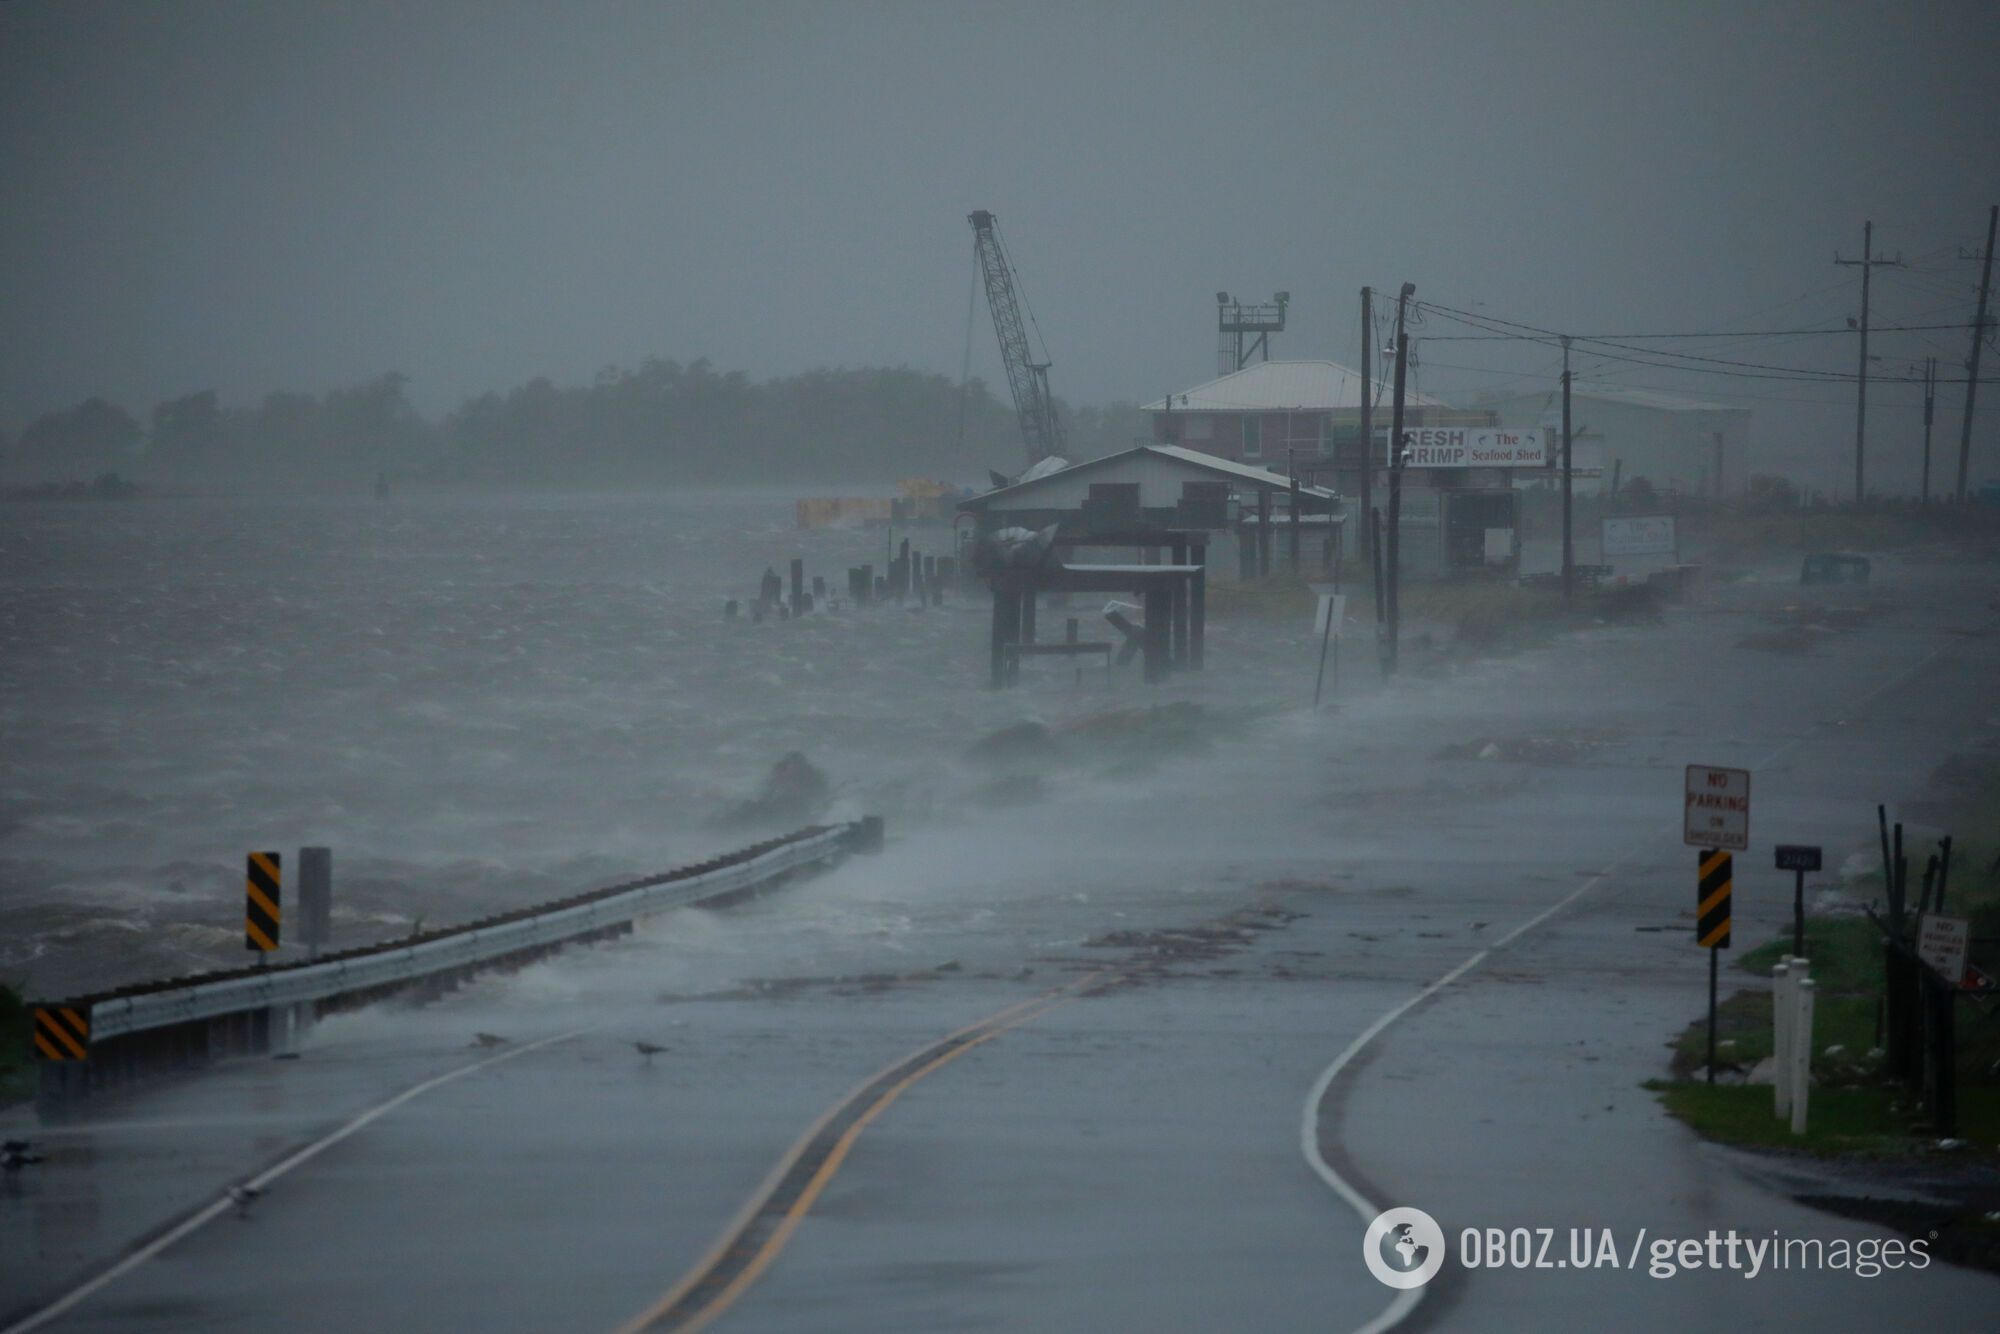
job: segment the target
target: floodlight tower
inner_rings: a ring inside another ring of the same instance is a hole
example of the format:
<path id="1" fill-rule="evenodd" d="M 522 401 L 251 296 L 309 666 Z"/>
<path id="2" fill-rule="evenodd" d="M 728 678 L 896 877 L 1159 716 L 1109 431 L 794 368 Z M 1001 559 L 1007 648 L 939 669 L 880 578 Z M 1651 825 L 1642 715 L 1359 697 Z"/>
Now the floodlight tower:
<path id="1" fill-rule="evenodd" d="M 1286 291 L 1277 291 L 1269 303 L 1245 305 L 1225 291 L 1218 291 L 1216 295 L 1218 307 L 1218 372 L 1225 375 L 1244 368 L 1253 355 L 1269 360 L 1268 335 L 1284 331 L 1290 294 Z M 1255 335 L 1247 344 L 1246 335 Z"/>

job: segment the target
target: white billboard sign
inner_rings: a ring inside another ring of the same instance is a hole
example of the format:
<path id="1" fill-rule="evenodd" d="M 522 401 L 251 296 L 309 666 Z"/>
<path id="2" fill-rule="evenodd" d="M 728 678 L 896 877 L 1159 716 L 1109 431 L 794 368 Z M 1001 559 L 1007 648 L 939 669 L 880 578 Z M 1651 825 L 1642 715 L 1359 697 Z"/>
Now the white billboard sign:
<path id="1" fill-rule="evenodd" d="M 1670 515 L 1606 518 L 1602 520 L 1601 553 L 1604 558 L 1627 556 L 1658 555 L 1677 556 L 1677 537 L 1674 517 Z"/>
<path id="2" fill-rule="evenodd" d="M 1548 450 L 1549 433 L 1540 428 L 1405 427 L 1405 466 L 1432 468 L 1502 468 L 1545 467 L 1550 461 Z M 1381 435 L 1386 447 L 1386 431 Z"/>
<path id="3" fill-rule="evenodd" d="M 1748 770 L 1689 764 L 1685 772 L 1684 843 L 1699 847 L 1740 851 L 1747 849 L 1750 806 L 1750 774 Z"/>
<path id="4" fill-rule="evenodd" d="M 1329 633 L 1338 638 L 1345 617 L 1346 594 L 1334 594 L 1329 591 L 1319 591 L 1313 631 L 1323 637 Z"/>
<path id="5" fill-rule="evenodd" d="M 1919 921 L 1917 951 L 1919 958 L 1955 987 L 1965 976 L 1969 950 L 1969 918 L 1924 914 Z"/>

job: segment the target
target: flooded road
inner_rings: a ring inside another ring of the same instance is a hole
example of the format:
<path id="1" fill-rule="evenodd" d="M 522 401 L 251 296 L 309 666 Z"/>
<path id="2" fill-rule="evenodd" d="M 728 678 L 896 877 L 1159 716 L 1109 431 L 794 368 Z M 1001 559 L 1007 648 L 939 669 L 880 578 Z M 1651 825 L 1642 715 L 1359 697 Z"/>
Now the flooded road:
<path id="1" fill-rule="evenodd" d="M 1225 626 L 1210 645 L 1216 672 L 1150 696 L 1134 683 L 1090 699 L 1052 675 L 1002 697 L 979 690 L 980 608 L 882 618 L 913 659 L 928 636 L 957 675 L 851 655 L 807 659 L 772 625 L 737 637 L 821 709 L 865 695 L 812 751 L 858 802 L 902 791 L 886 851 L 737 910 L 664 914 L 631 937 L 480 982 L 433 1006 L 378 1008 L 322 1024 L 295 1062 L 235 1061 L 198 1080 L 109 1101 L 75 1125 L 36 1130 L 62 1162 L 5 1196 L 9 1309 L 23 1309 L 240 1177 L 441 1076 L 448 1076 L 77 1304 L 55 1328 L 347 1329 L 412 1323 L 606 1330 L 666 1309 L 748 1210 L 774 1220 L 695 1317 L 740 1329 L 1363 1328 L 1395 1299 L 1359 1262 L 1363 1219 L 1325 1172 L 1370 1205 L 1423 1207 L 1446 1228 L 1594 1226 L 1682 1238 L 1718 1229 L 1847 1240 L 1888 1235 L 1770 1194 L 1663 1114 L 1639 1083 L 1665 1072 L 1668 1039 L 1702 1009 L 1706 962 L 1692 945 L 1693 860 L 1678 838 L 1683 764 L 1746 765 L 1757 774 L 1756 840 L 1825 843 L 1831 865 L 1869 839 L 1873 802 L 1911 799 L 1950 752 L 1990 745 L 2000 658 L 1984 571 L 1883 560 L 1876 587 L 1824 594 L 1853 604 L 1801 653 L 1744 646 L 1795 615 L 1801 592 L 1777 573 L 1728 585 L 1656 626 L 1590 627 L 1546 647 L 1383 688 L 1352 681 L 1336 714 L 1276 705 L 1303 635 Z M 1441 1328 L 1738 1325 L 1782 1319 L 1889 1328 L 1913 1305 L 1965 1320 L 2000 1294 L 1992 1277 L 1942 1266 L 1879 1276 L 1470 1271 L 1449 1264 L 1414 1316 Z M 965 758 L 965 738 L 1039 718 L 1059 735 L 1066 721 L 1151 699 L 1254 709 L 1229 736 L 1143 763 L 1053 764 L 1032 730 L 1019 734 L 1041 785 L 1010 805 L 975 798 L 994 773 Z M 1745 857 L 1738 881 L 1737 938 L 1747 949 L 1787 921 L 1790 881 Z M 863 1104 L 869 1114 L 834 1164 L 774 1198 L 788 1155 L 821 1119 Z M 699 767 L 725 735 L 816 736 L 795 704 L 767 719 L 705 719 L 683 762 Z M 873 1078 L 961 1029 L 1006 1013 L 1020 1021 L 853 1103 Z M 841 672 L 905 672 L 901 699 L 842 689 Z M 704 779 L 712 812 L 769 762 L 756 756 L 729 783 Z M 719 617 L 690 598 L 687 632 L 705 654 Z M 588 793 L 556 786 L 550 801 L 590 831 Z M 491 1066 L 476 1034 L 543 1046 Z"/>

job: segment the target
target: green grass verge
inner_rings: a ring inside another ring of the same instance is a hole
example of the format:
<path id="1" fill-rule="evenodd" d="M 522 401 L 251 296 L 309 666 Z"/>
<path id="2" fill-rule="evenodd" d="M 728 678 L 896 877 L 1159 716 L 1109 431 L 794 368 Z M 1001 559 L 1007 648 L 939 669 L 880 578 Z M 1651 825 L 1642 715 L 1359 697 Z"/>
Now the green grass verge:
<path id="1" fill-rule="evenodd" d="M 1788 1123 L 1774 1116 L 1772 1089 L 1767 1085 L 1709 1085 L 1699 1080 L 1649 1081 L 1645 1087 L 1658 1093 L 1666 1110 L 1707 1138 L 1742 1147 L 1788 1149 L 1823 1155 L 1899 1156 L 1925 1151 L 1933 1141 L 1924 1134 L 1913 1095 L 1886 1086 L 1815 1088 L 1811 1091 L 1807 1133 L 1794 1137 Z M 2000 1087 L 1962 1088 L 1959 1097 L 1959 1137 L 1967 1142 L 1967 1153 L 1992 1158 L 2000 1144 Z"/>
<path id="2" fill-rule="evenodd" d="M 1876 1048 L 1883 983 L 1883 936 L 1865 917 L 1812 918 L 1806 922 L 1806 952 L 1815 981 L 1814 1074 L 1809 1134 L 1796 1138 L 1773 1116 L 1770 1085 L 1708 1085 L 1704 1080 L 1708 1035 L 1705 1017 L 1687 1026 L 1673 1041 L 1672 1079 L 1651 1084 L 1669 1111 L 1708 1138 L 1737 1145 L 1799 1149 L 1817 1153 L 1879 1155 L 1920 1152 L 1932 1139 L 1916 1092 L 1885 1080 Z M 1953 850 L 1947 909 L 1972 921 L 1974 964 L 2000 975 L 2000 858 L 1992 831 L 2000 828 L 2000 761 L 1958 755 L 1939 770 L 1932 788 L 1945 793 L 1953 824 L 1969 833 Z M 2000 1156 L 2000 1002 L 1963 998 L 1957 1012 L 1958 1138 L 1967 1141 L 1967 1152 L 1989 1160 Z M 1722 1000 L 1717 1013 L 1718 1065 L 1724 1070 L 1748 1071 L 1771 1053 L 1771 999 L 1768 992 L 1741 991 Z M 1764 978 L 1792 947 L 1790 933 L 1742 954 L 1733 966 Z M 1920 890 L 1923 865 L 1933 849 L 1908 847 L 1912 901 Z M 1879 876 L 1852 886 L 1864 897 L 1883 898 Z"/>

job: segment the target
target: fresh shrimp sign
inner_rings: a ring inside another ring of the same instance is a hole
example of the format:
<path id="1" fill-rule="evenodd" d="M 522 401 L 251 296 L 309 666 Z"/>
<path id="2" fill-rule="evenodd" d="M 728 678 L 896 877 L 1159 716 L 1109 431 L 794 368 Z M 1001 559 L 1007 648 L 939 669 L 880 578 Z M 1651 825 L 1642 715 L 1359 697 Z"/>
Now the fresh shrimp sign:
<path id="1" fill-rule="evenodd" d="M 1542 467 L 1550 463 L 1545 432 L 1541 428 L 1503 429 L 1452 427 L 1417 427 L 1404 429 L 1405 466 L 1436 468 L 1505 468 Z M 1386 444 L 1386 432 L 1378 432 L 1378 438 Z"/>

